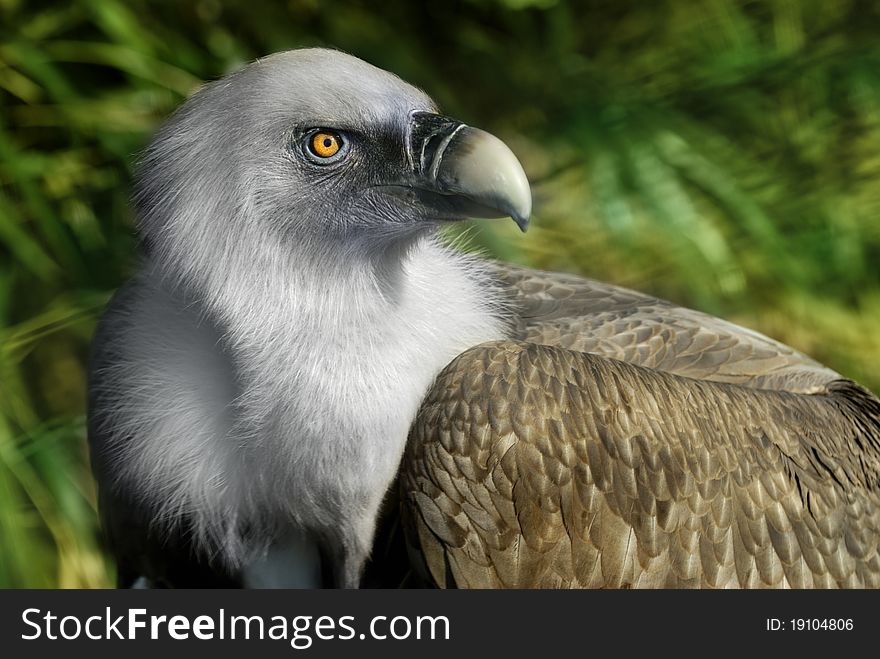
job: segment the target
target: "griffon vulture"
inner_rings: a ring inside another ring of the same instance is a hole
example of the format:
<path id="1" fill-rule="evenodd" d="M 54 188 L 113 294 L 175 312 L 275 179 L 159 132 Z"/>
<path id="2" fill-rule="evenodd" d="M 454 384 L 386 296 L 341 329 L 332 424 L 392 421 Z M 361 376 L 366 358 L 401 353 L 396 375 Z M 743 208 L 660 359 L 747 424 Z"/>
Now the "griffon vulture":
<path id="1" fill-rule="evenodd" d="M 104 527 L 118 565 L 120 585 L 358 586 L 376 538 L 377 519 L 405 532 L 407 553 L 374 550 L 370 570 L 380 575 L 399 569 L 402 556 L 411 575 L 447 587 L 877 586 L 880 581 L 880 402 L 867 390 L 789 348 L 747 329 L 637 293 L 581 278 L 500 265 L 459 254 L 437 241 L 436 230 L 449 220 L 510 215 L 524 230 L 532 208 L 528 182 L 516 158 L 498 138 L 439 114 L 428 96 L 388 73 L 334 50 L 300 50 L 270 56 L 199 90 L 171 117 L 142 156 L 134 198 L 142 255 L 136 275 L 116 295 L 98 326 L 90 371 L 89 437 Z"/>

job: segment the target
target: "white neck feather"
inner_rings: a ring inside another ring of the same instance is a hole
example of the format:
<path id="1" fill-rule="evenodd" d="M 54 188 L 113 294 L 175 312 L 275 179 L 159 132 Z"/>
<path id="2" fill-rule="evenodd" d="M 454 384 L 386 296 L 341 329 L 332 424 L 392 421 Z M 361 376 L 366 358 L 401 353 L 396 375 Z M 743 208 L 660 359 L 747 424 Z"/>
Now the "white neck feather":
<path id="1" fill-rule="evenodd" d="M 204 300 L 220 321 L 225 341 L 249 390 L 269 387 L 275 401 L 323 386 L 356 396 L 358 400 L 314 400 L 314 415 L 326 414 L 329 403 L 356 405 L 383 380 L 417 377 L 420 384 L 411 394 L 420 398 L 440 369 L 462 350 L 481 342 L 502 337 L 506 312 L 501 294 L 481 269 L 479 260 L 453 252 L 432 238 L 422 238 L 407 247 L 371 257 L 334 258 L 323 252 L 289 251 L 285 253 L 267 251 L 257 258 L 215 274 Z"/>
<path id="2" fill-rule="evenodd" d="M 192 302 L 213 317 L 236 377 L 238 392 L 228 438 L 221 440 L 228 455 L 222 480 L 226 495 L 216 510 L 224 515 L 274 528 L 289 522 L 333 539 L 333 534 L 370 536 L 380 502 L 396 472 L 411 424 L 432 381 L 446 364 L 468 347 L 505 336 L 503 297 L 483 272 L 478 260 L 451 251 L 432 238 L 422 238 L 404 249 L 378 257 L 341 259 L 318 251 L 310 253 L 279 245 L 273 250 L 227 252 L 226 268 L 202 263 L 205 276 L 195 288 L 204 294 Z"/>

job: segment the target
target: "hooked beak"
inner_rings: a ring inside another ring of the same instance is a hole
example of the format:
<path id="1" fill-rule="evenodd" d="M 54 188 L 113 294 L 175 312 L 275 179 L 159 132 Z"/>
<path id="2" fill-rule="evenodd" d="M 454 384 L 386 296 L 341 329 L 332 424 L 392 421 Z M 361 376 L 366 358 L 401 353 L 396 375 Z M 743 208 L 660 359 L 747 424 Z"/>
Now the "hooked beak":
<path id="1" fill-rule="evenodd" d="M 521 165 L 509 148 L 498 138 L 487 132 L 469 126 L 450 118 L 427 112 L 412 113 L 408 144 L 408 151 L 414 177 L 412 186 L 421 202 L 451 219 L 511 217 L 524 233 L 527 229 L 532 203 L 529 183 Z"/>

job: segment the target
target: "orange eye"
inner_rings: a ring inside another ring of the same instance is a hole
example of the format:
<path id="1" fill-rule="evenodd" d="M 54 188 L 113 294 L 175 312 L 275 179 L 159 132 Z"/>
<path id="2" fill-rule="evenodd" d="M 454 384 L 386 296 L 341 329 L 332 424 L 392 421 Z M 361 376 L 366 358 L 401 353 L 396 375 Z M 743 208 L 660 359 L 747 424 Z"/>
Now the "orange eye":
<path id="1" fill-rule="evenodd" d="M 338 153 L 342 145 L 341 138 L 336 134 L 325 132 L 318 132 L 311 138 L 310 147 L 311 151 L 317 156 L 323 158 L 330 158 Z"/>

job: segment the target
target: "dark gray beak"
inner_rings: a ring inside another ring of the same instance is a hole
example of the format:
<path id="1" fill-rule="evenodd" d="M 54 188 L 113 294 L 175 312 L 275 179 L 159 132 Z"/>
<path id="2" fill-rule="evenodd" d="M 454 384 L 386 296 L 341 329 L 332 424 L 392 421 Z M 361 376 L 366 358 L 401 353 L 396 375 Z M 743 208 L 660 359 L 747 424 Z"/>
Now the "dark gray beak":
<path id="1" fill-rule="evenodd" d="M 524 232 L 528 228 L 532 202 L 529 183 L 521 165 L 509 148 L 499 139 L 487 132 L 469 126 L 450 118 L 427 112 L 412 113 L 408 145 L 408 150 L 414 176 L 414 187 L 420 200 L 450 219 L 511 217 Z"/>

